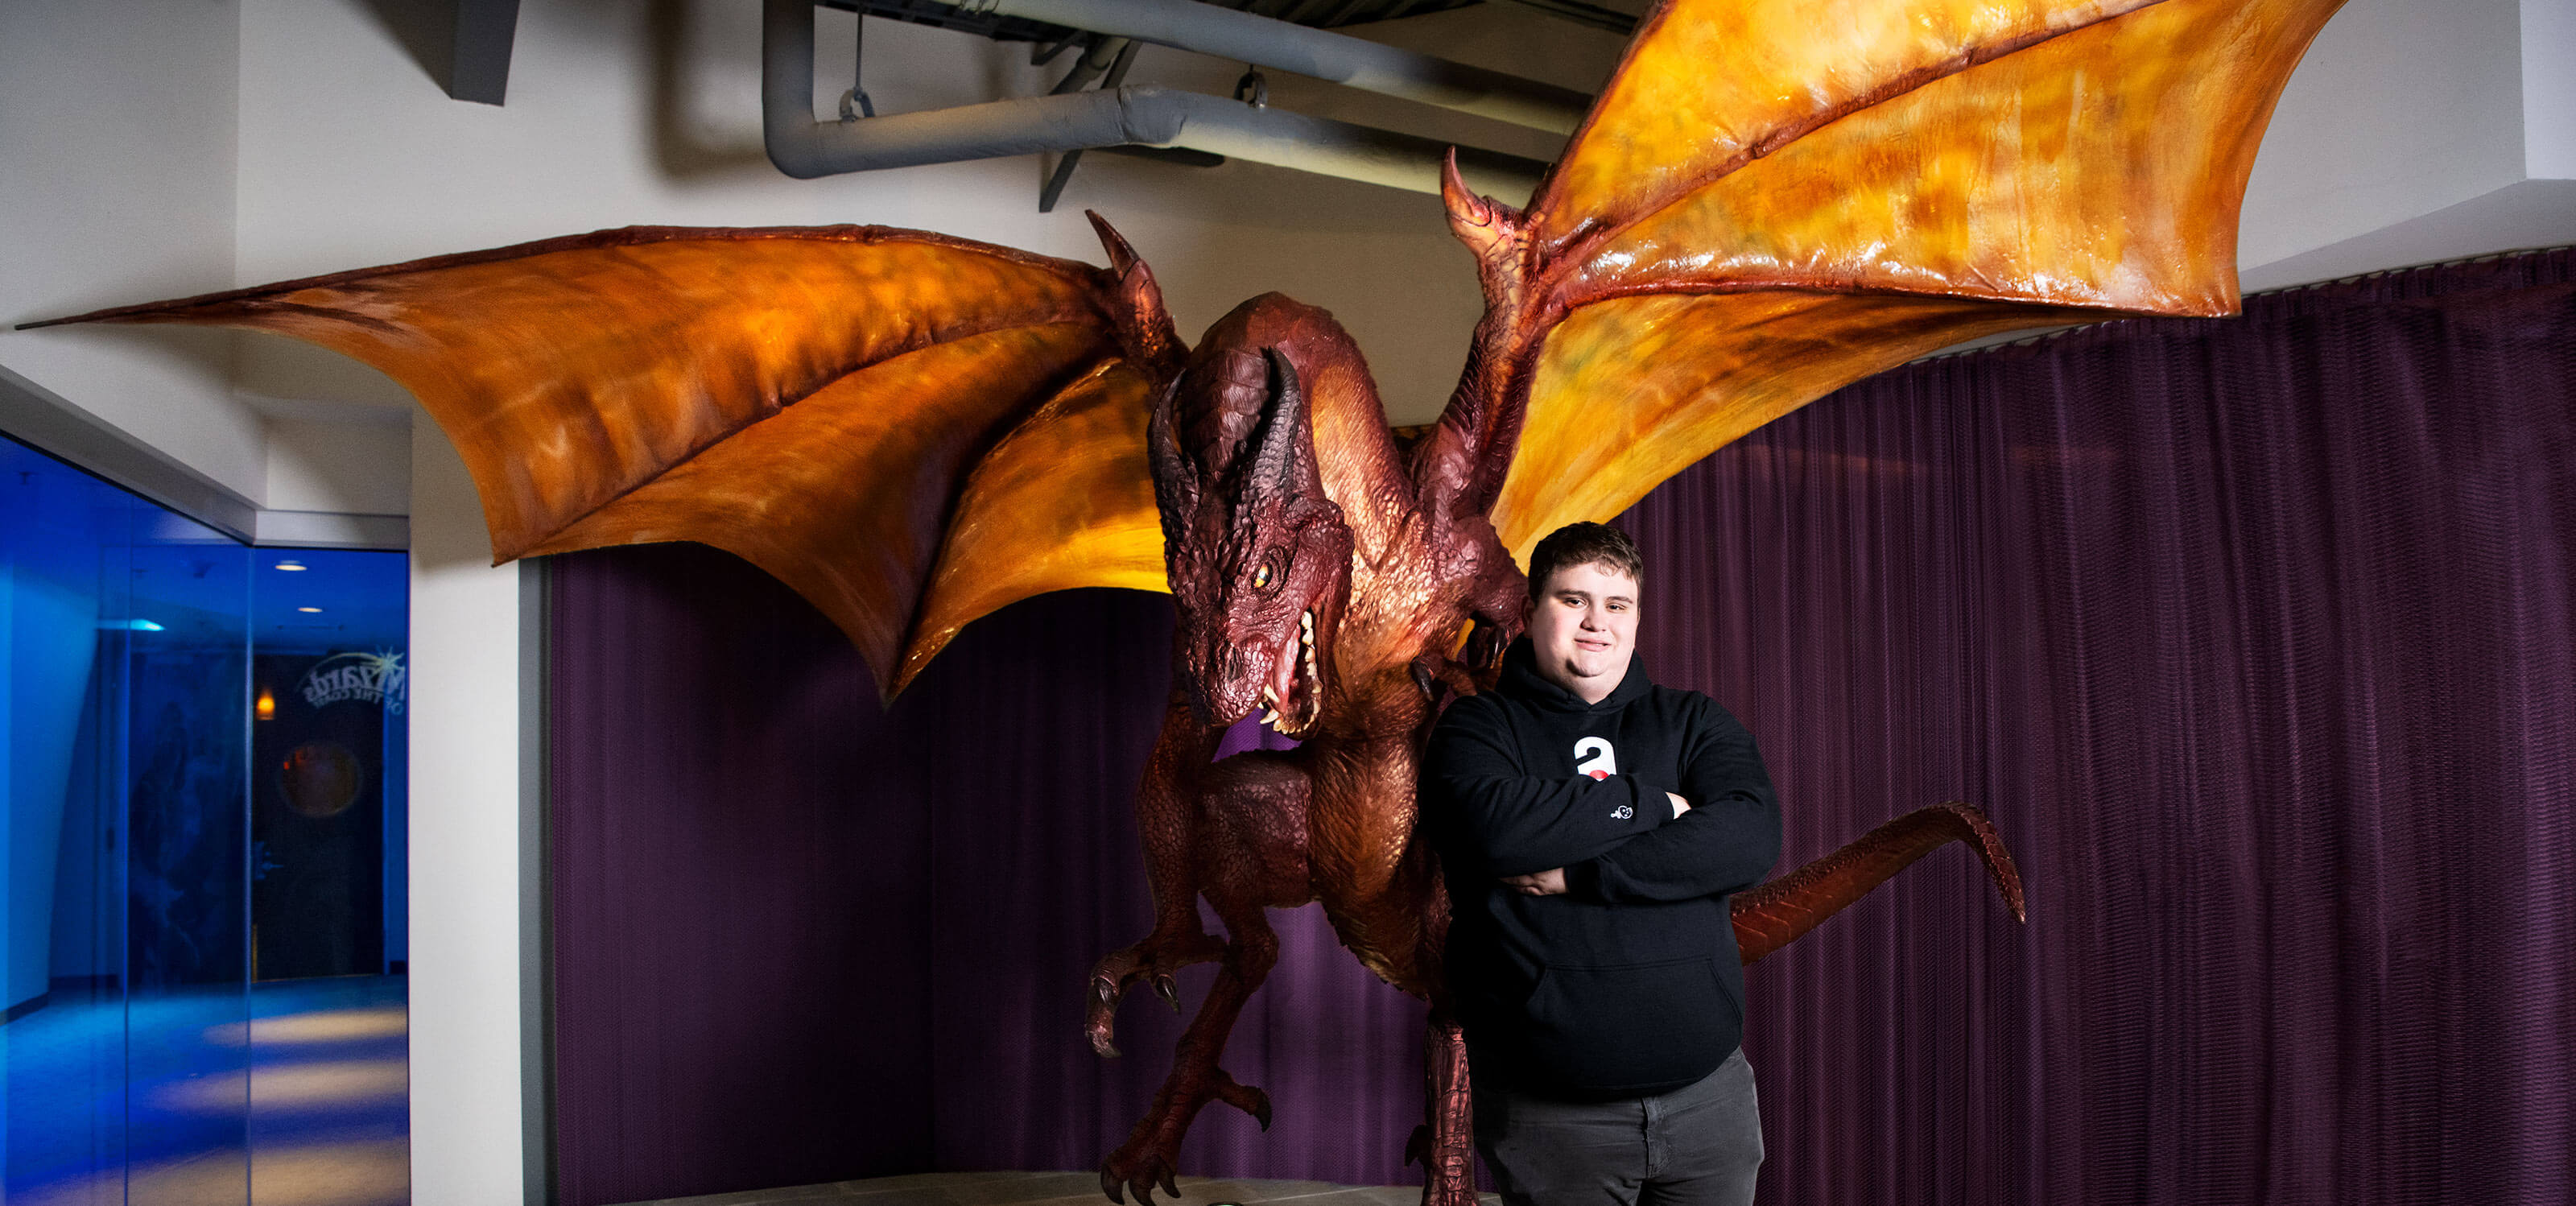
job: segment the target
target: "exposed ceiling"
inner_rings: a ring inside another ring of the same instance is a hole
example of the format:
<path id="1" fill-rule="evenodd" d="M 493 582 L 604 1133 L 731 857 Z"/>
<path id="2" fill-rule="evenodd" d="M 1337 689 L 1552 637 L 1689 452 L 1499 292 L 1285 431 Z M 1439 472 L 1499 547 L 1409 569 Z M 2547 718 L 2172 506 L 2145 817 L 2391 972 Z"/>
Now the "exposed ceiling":
<path id="1" fill-rule="evenodd" d="M 996 14 L 971 12 L 928 0 L 823 0 L 822 6 L 986 36 L 997 40 L 1036 42 L 1043 48 L 1068 46 L 1083 36 L 1076 30 Z M 1483 0 L 1199 0 L 1212 5 L 1317 28 L 1338 28 L 1420 15 L 1478 4 Z M 1637 18 L 1633 13 L 1580 0 L 1508 0 L 1573 22 L 1625 34 L 1633 32 Z"/>

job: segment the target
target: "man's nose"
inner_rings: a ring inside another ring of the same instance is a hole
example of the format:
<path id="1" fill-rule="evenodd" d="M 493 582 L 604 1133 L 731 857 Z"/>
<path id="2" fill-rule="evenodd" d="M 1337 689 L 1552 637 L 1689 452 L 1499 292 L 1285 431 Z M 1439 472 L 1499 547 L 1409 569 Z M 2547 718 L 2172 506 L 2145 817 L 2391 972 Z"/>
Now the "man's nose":
<path id="1" fill-rule="evenodd" d="M 1596 630 L 1602 627 L 1601 614 L 1598 608 L 1587 607 L 1582 610 L 1581 625 L 1585 630 Z"/>

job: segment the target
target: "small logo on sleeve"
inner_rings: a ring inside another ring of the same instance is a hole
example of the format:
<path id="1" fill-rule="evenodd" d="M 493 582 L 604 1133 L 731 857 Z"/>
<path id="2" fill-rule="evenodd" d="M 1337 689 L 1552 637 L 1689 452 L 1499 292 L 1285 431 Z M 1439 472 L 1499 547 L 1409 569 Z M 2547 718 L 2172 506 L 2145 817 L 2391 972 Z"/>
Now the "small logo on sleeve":
<path id="1" fill-rule="evenodd" d="M 1578 759 L 1576 771 L 1601 781 L 1617 771 L 1615 752 L 1610 742 L 1600 737 L 1586 737 L 1579 740 L 1574 747 L 1574 755 Z"/>

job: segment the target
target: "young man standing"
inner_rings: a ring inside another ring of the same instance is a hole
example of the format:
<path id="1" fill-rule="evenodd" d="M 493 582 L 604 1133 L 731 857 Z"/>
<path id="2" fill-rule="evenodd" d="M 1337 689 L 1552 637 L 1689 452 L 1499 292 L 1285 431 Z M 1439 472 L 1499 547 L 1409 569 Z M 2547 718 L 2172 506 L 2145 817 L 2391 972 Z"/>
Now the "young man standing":
<path id="1" fill-rule="evenodd" d="M 1774 792 L 1749 732 L 1706 695 L 1652 685 L 1633 656 L 1642 557 L 1623 532 L 1587 522 L 1553 532 L 1532 553 L 1524 637 L 1510 649 L 1498 688 L 1454 703 L 1435 727 L 1423 764 L 1420 801 L 1443 866 L 1453 914 L 1446 950 L 1448 984 L 1468 1041 L 1477 1143 L 1510 1206 L 1740 1206 L 1751 1202 L 1762 1149 L 1753 1076 L 1739 1048 L 1745 990 L 1727 896 L 1760 883 L 1778 859 L 1781 829 Z"/>

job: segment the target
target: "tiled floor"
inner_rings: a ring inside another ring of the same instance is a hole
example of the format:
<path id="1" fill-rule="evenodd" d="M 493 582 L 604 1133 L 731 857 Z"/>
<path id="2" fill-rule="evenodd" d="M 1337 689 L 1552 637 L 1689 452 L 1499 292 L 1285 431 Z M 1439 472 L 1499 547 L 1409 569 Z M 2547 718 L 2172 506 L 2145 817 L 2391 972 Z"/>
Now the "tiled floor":
<path id="1" fill-rule="evenodd" d="M 184 1203 L 188 1206 L 399 1206 L 408 1201 L 406 983 L 399 977 L 351 977 L 159 994 L 61 993 L 46 1006 L 0 1029 L 0 1202 L 20 1206 Z"/>
<path id="2" fill-rule="evenodd" d="M 919 1174 L 788 1188 L 660 1200 L 633 1206 L 1107 1206 L 1095 1172 L 985 1172 Z M 1177 1202 L 1157 1192 L 1154 1206 L 1257 1206 L 1293 1202 L 1297 1206 L 1418 1206 L 1422 1190 L 1414 1186 L 1364 1187 L 1309 1181 L 1226 1179 L 1179 1177 L 1176 1184 L 1183 1194 Z M 1496 1195 L 1486 1194 L 1482 1206 L 1500 1206 Z"/>

